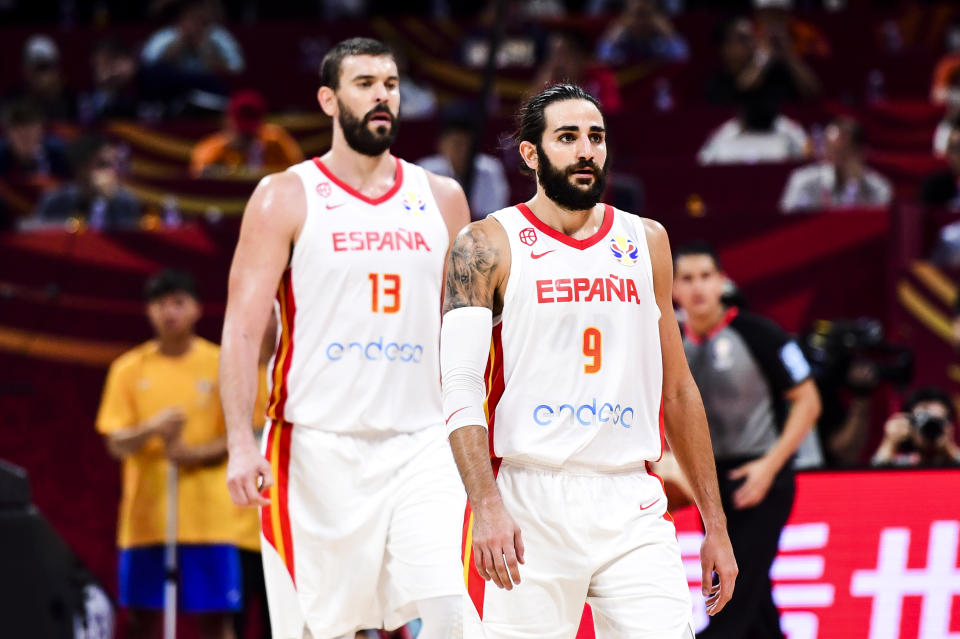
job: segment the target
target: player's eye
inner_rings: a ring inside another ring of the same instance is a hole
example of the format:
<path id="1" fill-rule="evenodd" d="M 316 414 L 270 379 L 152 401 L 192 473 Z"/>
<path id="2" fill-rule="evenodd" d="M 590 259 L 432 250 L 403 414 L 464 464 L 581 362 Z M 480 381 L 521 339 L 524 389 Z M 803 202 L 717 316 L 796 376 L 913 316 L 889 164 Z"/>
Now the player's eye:
<path id="1" fill-rule="evenodd" d="M 559 137 L 559 141 L 564 142 L 570 142 L 574 141 L 574 137 L 572 134 L 568 133 L 564 133 Z"/>
<path id="2" fill-rule="evenodd" d="M 603 136 L 600 134 L 592 134 L 590 138 L 593 143 L 598 144 L 602 143 L 603 141 Z"/>

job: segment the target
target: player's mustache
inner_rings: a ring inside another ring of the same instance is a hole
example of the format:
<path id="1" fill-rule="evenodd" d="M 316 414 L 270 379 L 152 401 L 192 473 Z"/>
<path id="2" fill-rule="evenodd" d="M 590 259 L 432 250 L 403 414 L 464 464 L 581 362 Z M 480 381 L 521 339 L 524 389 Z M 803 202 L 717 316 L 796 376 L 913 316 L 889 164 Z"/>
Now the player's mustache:
<path id="1" fill-rule="evenodd" d="M 569 166 L 566 170 L 567 175 L 571 175 L 574 173 L 583 169 L 589 169 L 593 172 L 595 176 L 600 174 L 600 169 L 594 161 L 582 160 L 575 165 Z"/>
<path id="2" fill-rule="evenodd" d="M 395 116 L 387 105 L 383 104 L 379 104 L 371 109 L 364 117 L 364 124 L 368 123 L 376 114 L 381 113 L 388 115 L 390 117 L 391 121 L 395 120 Z"/>

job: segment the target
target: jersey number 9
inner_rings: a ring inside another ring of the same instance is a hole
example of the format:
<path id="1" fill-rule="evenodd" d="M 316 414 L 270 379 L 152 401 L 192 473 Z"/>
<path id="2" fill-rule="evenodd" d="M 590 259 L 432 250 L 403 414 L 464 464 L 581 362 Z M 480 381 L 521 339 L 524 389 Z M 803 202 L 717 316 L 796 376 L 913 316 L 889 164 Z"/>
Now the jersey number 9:
<path id="1" fill-rule="evenodd" d="M 592 359 L 592 362 L 584 364 L 584 371 L 587 375 L 596 373 L 601 369 L 602 363 L 602 336 L 599 329 L 592 327 L 588 327 L 583 334 L 583 355 Z"/>

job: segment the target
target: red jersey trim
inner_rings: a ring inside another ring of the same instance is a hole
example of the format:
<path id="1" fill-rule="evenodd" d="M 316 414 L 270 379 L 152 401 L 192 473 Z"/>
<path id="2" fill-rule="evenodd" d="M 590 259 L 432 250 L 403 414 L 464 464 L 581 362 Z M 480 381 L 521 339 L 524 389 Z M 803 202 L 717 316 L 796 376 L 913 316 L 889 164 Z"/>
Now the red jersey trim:
<path id="1" fill-rule="evenodd" d="M 330 180 L 350 195 L 362 201 L 371 205 L 378 205 L 390 199 L 397 193 L 401 186 L 403 181 L 403 173 L 402 164 L 399 158 L 395 157 L 396 171 L 393 185 L 387 192 L 376 198 L 371 198 L 363 194 L 341 180 L 326 167 L 320 158 L 316 157 L 312 160 L 319 170 Z"/>
<path id="2" fill-rule="evenodd" d="M 598 231 L 590 237 L 583 239 L 575 239 L 549 226 L 534 214 L 524 202 L 515 206 L 533 226 L 550 237 L 578 250 L 584 250 L 596 244 L 606 236 L 612 227 L 614 215 L 611 205 L 604 204 L 604 218 Z"/>
<path id="3" fill-rule="evenodd" d="M 688 322 L 683 324 L 684 336 L 691 340 L 694 344 L 699 345 L 712 338 L 729 325 L 739 312 L 738 307 L 730 307 L 720 321 L 704 335 L 699 335 L 691 329 Z"/>

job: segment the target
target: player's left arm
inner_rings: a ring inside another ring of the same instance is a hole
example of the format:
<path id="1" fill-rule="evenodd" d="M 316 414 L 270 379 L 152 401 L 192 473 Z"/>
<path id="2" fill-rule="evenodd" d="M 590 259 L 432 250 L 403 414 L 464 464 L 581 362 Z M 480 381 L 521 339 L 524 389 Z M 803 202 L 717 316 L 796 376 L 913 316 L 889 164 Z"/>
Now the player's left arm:
<path id="1" fill-rule="evenodd" d="M 672 300 L 673 266 L 668 236 L 663 226 L 655 221 L 644 219 L 643 224 L 652 262 L 655 295 L 660 312 L 659 329 L 662 353 L 663 377 L 662 397 L 665 434 L 678 463 L 689 481 L 704 524 L 706 534 L 701 549 L 702 591 L 706 599 L 708 614 L 713 615 L 723 608 L 732 595 L 738 570 L 726 528 L 726 520 L 721 503 L 711 442 L 701 396 L 686 361 Z M 719 585 L 712 585 L 714 571 L 719 577 Z"/>

